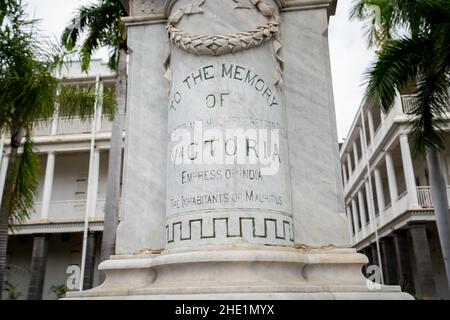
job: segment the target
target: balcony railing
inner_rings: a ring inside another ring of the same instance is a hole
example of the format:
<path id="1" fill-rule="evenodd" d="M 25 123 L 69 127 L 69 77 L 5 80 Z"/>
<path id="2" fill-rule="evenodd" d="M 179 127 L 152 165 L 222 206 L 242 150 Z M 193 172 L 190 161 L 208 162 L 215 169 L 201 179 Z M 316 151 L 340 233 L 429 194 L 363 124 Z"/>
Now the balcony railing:
<path id="1" fill-rule="evenodd" d="M 85 119 L 81 120 L 81 119 L 77 117 L 72 118 L 68 118 L 60 117 L 62 118 L 58 118 L 58 122 L 57 131 L 58 134 L 67 134 L 84 133 L 88 133 L 91 131 L 92 125 L 92 116 L 87 119 Z"/>
<path id="2" fill-rule="evenodd" d="M 51 132 L 51 120 L 39 120 L 35 122 L 33 128 L 33 135 L 38 136 L 42 136 L 49 135 Z"/>
<path id="3" fill-rule="evenodd" d="M 407 114 L 408 114 L 413 111 L 414 108 L 417 101 L 417 95 L 413 94 L 414 95 L 402 95 L 401 97 L 402 107 L 402 111 Z"/>
<path id="4" fill-rule="evenodd" d="M 421 186 L 417 187 L 417 193 L 419 205 L 424 208 L 432 208 L 433 206 L 431 191 L 431 187 L 429 186 Z M 447 197 L 450 203 L 450 186 L 447 186 Z"/>
<path id="5" fill-rule="evenodd" d="M 91 132 L 92 124 L 92 117 L 83 120 L 78 117 L 74 117 L 70 118 L 66 117 L 59 117 L 57 120 L 56 134 L 61 135 L 68 134 L 87 133 Z M 51 135 L 52 120 L 39 120 L 34 123 L 33 132 L 33 136 L 46 136 Z M 106 115 L 101 118 L 100 132 L 110 132 L 112 127 L 112 123 Z"/>
<path id="6" fill-rule="evenodd" d="M 409 95 L 401 95 L 401 99 L 402 109 L 403 113 L 407 114 L 411 113 L 414 109 L 417 102 L 417 99 L 418 95 L 416 94 L 413 94 Z M 444 109 L 445 112 L 449 112 L 450 110 L 448 106 L 445 106 Z"/>
<path id="7" fill-rule="evenodd" d="M 86 207 L 86 200 L 54 200 L 50 202 L 49 213 L 48 219 L 51 221 L 67 221 L 74 220 L 81 221 L 84 219 Z M 105 199 L 98 199 L 96 203 L 95 213 L 95 217 L 99 219 L 103 219 L 104 213 Z M 30 216 L 30 222 L 40 220 L 40 211 L 42 203 L 40 202 L 35 202 L 35 208 L 36 212 Z"/>

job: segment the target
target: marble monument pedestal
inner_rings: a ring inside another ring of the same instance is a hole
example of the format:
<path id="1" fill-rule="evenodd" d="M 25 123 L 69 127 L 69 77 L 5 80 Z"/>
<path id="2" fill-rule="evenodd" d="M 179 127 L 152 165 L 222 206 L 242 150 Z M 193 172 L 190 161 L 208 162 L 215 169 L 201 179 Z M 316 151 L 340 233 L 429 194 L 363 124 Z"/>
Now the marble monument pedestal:
<path id="1" fill-rule="evenodd" d="M 251 245 L 234 245 L 230 246 L 204 246 L 195 248 L 166 250 L 158 254 L 143 254 L 115 256 L 100 265 L 99 269 L 106 271 L 106 280 L 101 286 L 82 292 L 69 292 L 66 299 L 129 299 L 134 300 L 175 299 L 211 299 L 215 300 L 230 299 L 248 300 L 271 299 L 333 299 L 412 299 L 411 295 L 401 292 L 400 286 L 377 286 L 362 275 L 361 268 L 367 261 L 366 257 L 349 248 L 297 248 Z"/>
<path id="2" fill-rule="evenodd" d="M 336 8 L 336 0 L 124 0 L 130 14 L 122 20 L 127 26 L 129 57 L 125 145 L 121 220 L 116 233 L 116 255 L 98 267 L 106 273 L 106 282 L 91 290 L 67 293 L 67 299 L 385 299 L 413 299 L 397 286 L 381 286 L 367 280 L 361 271 L 368 258 L 350 248 L 350 231 L 344 205 L 328 46 L 328 23 Z"/>

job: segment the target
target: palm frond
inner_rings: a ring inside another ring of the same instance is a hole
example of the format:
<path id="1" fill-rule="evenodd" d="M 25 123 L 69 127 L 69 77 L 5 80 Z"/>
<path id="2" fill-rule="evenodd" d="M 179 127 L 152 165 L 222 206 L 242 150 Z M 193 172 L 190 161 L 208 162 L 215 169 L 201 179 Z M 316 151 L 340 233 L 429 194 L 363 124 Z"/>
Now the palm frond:
<path id="1" fill-rule="evenodd" d="M 400 40 L 390 40 L 378 53 L 377 60 L 365 75 L 367 86 L 365 97 L 366 102 L 380 106 L 385 113 L 389 111 L 393 104 L 398 91 L 400 89 L 417 76 L 418 66 L 423 60 L 423 48 L 430 44 L 427 39 L 417 38 L 405 38 Z"/>
<path id="2" fill-rule="evenodd" d="M 124 38 L 125 30 L 120 20 L 121 16 L 127 15 L 120 0 L 100 0 L 97 2 L 80 8 L 68 27 L 63 31 L 61 39 L 63 45 L 69 50 L 74 50 L 78 47 L 82 63 L 82 70 L 87 71 L 93 54 L 95 51 L 104 46 L 117 49 L 122 38 Z M 117 61 L 117 55 L 110 54 L 109 67 L 116 67 L 117 63 L 111 60 L 115 58 Z M 84 39 L 81 38 L 84 33 L 86 35 Z"/>
<path id="3" fill-rule="evenodd" d="M 27 130 L 23 147 L 23 151 L 20 156 L 18 173 L 15 178 L 14 189 L 12 193 L 11 208 L 12 215 L 10 217 L 12 226 L 16 229 L 25 221 L 30 218 L 30 214 L 34 209 L 34 202 L 38 191 L 40 171 L 40 163 L 39 158 L 34 151 L 34 145 L 29 130 Z"/>
<path id="4" fill-rule="evenodd" d="M 116 98 L 114 92 L 110 89 L 103 90 L 102 94 L 97 94 L 95 88 L 92 86 L 83 88 L 75 87 L 62 86 L 60 92 L 58 99 L 59 105 L 59 113 L 65 117 L 72 118 L 76 117 L 85 120 L 89 120 L 93 116 L 96 103 L 98 99 L 102 106 L 102 110 L 103 114 L 106 114 L 112 119 L 115 113 L 117 106 Z"/>
<path id="5" fill-rule="evenodd" d="M 414 104 L 410 114 L 412 118 L 410 123 L 414 146 L 416 152 L 424 153 L 427 148 L 434 150 L 442 150 L 445 146 L 442 134 L 442 130 L 446 124 L 445 114 L 449 106 L 450 96 L 449 73 L 442 69 L 442 64 L 433 58 L 436 54 L 432 47 L 429 47 L 428 56 L 424 63 L 420 66 L 419 75 L 417 79 L 417 102 Z"/>
<path id="6" fill-rule="evenodd" d="M 93 114 L 96 100 L 96 95 L 95 88 L 91 86 L 86 88 L 74 87 L 62 86 L 58 97 L 59 109 L 59 113 L 65 117 L 71 118 L 78 117 L 85 120 L 90 118 Z"/>
<path id="7" fill-rule="evenodd" d="M 395 22 L 396 18 L 393 3 L 389 0 L 357 0 L 354 5 L 350 13 L 350 19 L 358 19 L 366 22 L 364 32 L 369 48 L 374 46 L 378 47 L 390 39 L 391 39 L 396 30 L 396 26 Z"/>
<path id="8" fill-rule="evenodd" d="M 105 91 L 104 89 L 102 96 L 101 95 L 102 110 L 103 114 L 107 116 L 110 121 L 114 120 L 115 114 L 116 116 L 117 106 L 117 98 L 114 90 L 110 89 L 106 89 Z"/>

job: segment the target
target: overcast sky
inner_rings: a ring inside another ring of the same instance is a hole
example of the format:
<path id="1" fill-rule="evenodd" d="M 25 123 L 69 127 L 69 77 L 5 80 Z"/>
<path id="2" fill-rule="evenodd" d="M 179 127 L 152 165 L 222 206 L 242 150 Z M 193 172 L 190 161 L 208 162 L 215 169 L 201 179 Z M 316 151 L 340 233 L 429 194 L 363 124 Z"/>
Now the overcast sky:
<path id="1" fill-rule="evenodd" d="M 364 41 L 361 22 L 348 20 L 348 13 L 353 0 L 338 0 L 338 5 L 336 14 L 330 21 L 329 37 L 335 104 L 337 120 L 338 136 L 340 140 L 346 137 L 352 121 L 361 101 L 364 89 L 362 85 L 362 75 L 373 59 L 373 52 L 368 50 Z M 31 15 L 40 20 L 39 28 L 43 34 L 47 34 L 54 39 L 58 39 L 63 29 L 70 19 L 74 11 L 81 5 L 94 1 L 95 0 L 23 0 L 27 5 L 27 9 Z"/>

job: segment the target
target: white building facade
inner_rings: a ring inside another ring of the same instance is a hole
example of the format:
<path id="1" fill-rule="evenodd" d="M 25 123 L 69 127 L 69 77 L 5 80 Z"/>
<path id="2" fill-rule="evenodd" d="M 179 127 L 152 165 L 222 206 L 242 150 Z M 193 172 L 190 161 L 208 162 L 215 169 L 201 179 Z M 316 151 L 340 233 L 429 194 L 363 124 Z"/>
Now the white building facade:
<path id="1" fill-rule="evenodd" d="M 398 95 L 393 108 L 386 114 L 382 113 L 379 108 L 369 105 L 361 105 L 353 122 L 347 138 L 340 148 L 340 157 L 344 187 L 344 196 L 351 244 L 359 251 L 367 255 L 371 264 L 379 265 L 376 242 L 378 238 L 384 283 L 403 285 L 403 290 L 425 299 L 446 299 L 450 298 L 435 220 L 426 161 L 423 155 L 417 154 L 413 151 L 407 112 L 415 98 L 415 95 Z M 446 149 L 441 154 L 442 171 L 450 193 L 450 120 L 443 130 L 442 134 L 445 140 Z"/>
<path id="2" fill-rule="evenodd" d="M 97 116 L 92 115 L 86 120 L 82 121 L 78 118 L 68 118 L 63 114 L 56 112 L 53 118 L 39 121 L 34 126 L 33 139 L 41 161 L 41 169 L 39 191 L 35 204 L 35 209 L 28 221 L 17 230 L 11 232 L 8 245 L 6 278 L 8 290 L 3 292 L 3 298 L 36 299 L 56 299 L 58 294 L 65 285 L 72 290 L 78 289 L 85 216 L 88 215 L 89 226 L 84 283 L 85 288 L 93 287 L 98 281 L 97 266 L 99 262 L 107 179 L 109 149 L 112 124 L 107 115 L 101 113 L 101 104 L 97 104 Z M 64 85 L 85 87 L 92 86 L 98 91 L 115 88 L 115 76 L 101 60 L 93 60 L 88 74 L 82 73 L 79 62 L 70 63 L 64 73 Z M 0 152 L 0 194 L 2 194 L 9 157 L 8 133 L 4 133 Z M 91 156 L 91 140 L 93 136 L 94 146 Z"/>

